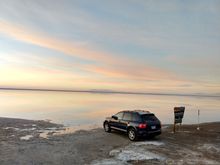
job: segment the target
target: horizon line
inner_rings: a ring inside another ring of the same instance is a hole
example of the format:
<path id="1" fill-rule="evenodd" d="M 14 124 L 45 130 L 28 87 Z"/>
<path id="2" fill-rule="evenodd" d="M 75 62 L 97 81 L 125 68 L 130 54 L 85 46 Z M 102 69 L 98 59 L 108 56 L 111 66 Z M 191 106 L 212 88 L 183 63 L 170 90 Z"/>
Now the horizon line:
<path id="1" fill-rule="evenodd" d="M 216 95 L 202 94 L 189 94 L 185 93 L 181 94 L 177 93 L 165 93 L 143 92 L 139 92 L 123 91 L 107 90 L 89 89 L 91 90 L 69 89 L 58 89 L 40 88 L 25 88 L 7 87 L 0 87 L 0 90 L 18 91 L 30 91 L 47 92 L 58 92 L 75 93 L 88 93 L 105 94 L 118 94 L 141 95 L 147 95 L 164 96 L 181 96 L 198 97 L 220 97 L 220 95 Z"/>

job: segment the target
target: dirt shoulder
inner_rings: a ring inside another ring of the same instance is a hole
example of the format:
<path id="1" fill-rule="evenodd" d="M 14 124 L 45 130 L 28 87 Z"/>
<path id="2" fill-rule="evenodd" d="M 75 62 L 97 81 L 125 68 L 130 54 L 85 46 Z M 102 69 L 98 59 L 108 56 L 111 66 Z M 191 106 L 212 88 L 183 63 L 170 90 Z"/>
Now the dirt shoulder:
<path id="1" fill-rule="evenodd" d="M 183 125 L 179 131 L 174 134 L 171 126 L 164 127 L 162 135 L 154 139 L 146 140 L 143 139 L 137 142 L 130 142 L 125 134 L 117 133 L 119 132 L 105 133 L 101 128 L 88 131 L 81 130 L 71 134 L 56 136 L 51 136 L 47 139 L 39 137 L 42 130 L 49 130 L 52 128 L 56 131 L 64 128 L 60 125 L 44 121 L 37 121 L 17 119 L 0 118 L 0 161 L 2 165 L 25 164 L 96 164 L 220 164 L 220 123 L 207 123 L 200 126 L 200 131 L 196 130 L 197 125 Z M 25 137 L 30 136 L 32 137 L 25 138 Z"/>

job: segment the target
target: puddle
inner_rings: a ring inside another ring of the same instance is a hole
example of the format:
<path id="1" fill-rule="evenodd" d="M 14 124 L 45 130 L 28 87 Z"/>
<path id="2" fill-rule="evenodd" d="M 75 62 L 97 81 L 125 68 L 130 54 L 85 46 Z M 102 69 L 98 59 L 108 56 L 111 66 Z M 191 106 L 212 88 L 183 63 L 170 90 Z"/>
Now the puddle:
<path id="1" fill-rule="evenodd" d="M 40 130 L 41 133 L 40 133 L 39 137 L 48 139 L 50 135 L 51 136 L 59 136 L 67 134 L 70 134 L 80 130 L 90 130 L 98 128 L 100 128 L 100 126 L 98 125 L 80 125 L 80 126 L 64 127 L 60 129 L 61 128 L 50 128 L 46 130 Z"/>
<path id="2" fill-rule="evenodd" d="M 40 130 L 36 128 L 36 124 L 32 124 L 32 127 L 30 128 L 24 128 L 8 127 L 2 128 L 6 130 L 12 129 L 16 131 L 22 132 L 25 131 L 35 132 L 39 133 L 39 137 L 47 139 L 51 136 L 58 136 L 68 134 L 70 134 L 80 130 L 85 130 L 85 131 L 94 129 L 99 128 L 100 128 L 100 125 L 95 124 L 93 125 L 87 124 L 89 125 L 82 125 L 67 127 L 60 127 L 62 128 L 53 127 L 49 128 L 41 129 Z M 23 136 L 22 139 L 23 141 Z"/>

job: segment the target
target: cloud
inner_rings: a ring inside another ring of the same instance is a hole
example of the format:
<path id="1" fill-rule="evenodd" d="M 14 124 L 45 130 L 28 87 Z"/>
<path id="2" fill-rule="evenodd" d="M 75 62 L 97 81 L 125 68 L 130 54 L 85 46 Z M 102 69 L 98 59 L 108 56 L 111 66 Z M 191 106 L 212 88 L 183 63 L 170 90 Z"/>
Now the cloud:
<path id="1" fill-rule="evenodd" d="M 134 80 L 145 81 L 156 81 L 161 80 L 161 81 L 169 79 L 176 80 L 178 80 L 178 78 L 171 73 L 157 69 L 153 69 L 141 66 L 133 66 L 127 67 L 129 66 L 123 66 L 123 65 L 119 67 L 120 66 L 114 67 L 109 66 L 105 66 L 99 67 L 101 66 L 95 66 L 91 65 L 85 67 L 86 70 L 106 76 L 114 77 L 120 79 Z"/>
<path id="2" fill-rule="evenodd" d="M 65 41 L 61 41 L 55 38 L 51 37 L 47 37 L 47 35 L 46 34 L 38 33 L 36 32 L 21 26 L 22 25 L 15 25 L 5 21 L 1 20 L 0 21 L 0 32 L 6 34 L 6 35 L 11 37 L 14 39 L 24 42 L 32 44 L 51 49 L 70 55 L 71 55 L 82 58 L 83 59 L 91 60 L 98 59 L 101 61 L 108 61 L 106 60 L 104 55 L 98 53 L 92 50 L 88 50 L 83 48 L 83 47 L 76 43 L 73 44 Z M 107 60 L 111 60 L 110 58 Z"/>
<path id="3" fill-rule="evenodd" d="M 136 79 L 149 79 L 153 78 L 160 79 L 164 79 L 174 78 L 175 76 L 168 72 L 164 71 L 151 67 L 147 66 L 143 63 L 134 59 L 125 58 L 104 52 L 94 50 L 90 49 L 85 45 L 81 45 L 77 43 L 69 42 L 48 36 L 45 34 L 33 31 L 20 25 L 15 25 L 4 20 L 0 20 L 0 32 L 16 40 L 31 44 L 36 45 L 47 48 L 57 51 L 61 52 L 69 56 L 73 56 L 85 60 L 91 60 L 97 63 L 84 66 L 85 65 L 77 66 L 83 69 L 98 74 L 103 74 L 110 77 Z"/>
<path id="4" fill-rule="evenodd" d="M 2 39 L 12 39 L 29 44 L 23 51 L 16 49 L 20 44 L 11 45 L 14 51 L 8 54 L 4 54 L 4 49 L 0 53 L 0 58 L 4 60 L 1 64 L 7 61 L 6 65 L 0 65 L 0 69 L 1 77 L 5 77 L 0 82 L 7 84 L 37 84 L 42 86 L 47 84 L 66 87 L 104 88 L 111 89 L 119 89 L 124 88 L 134 90 L 149 90 L 153 89 L 158 90 L 180 90 L 188 89 L 192 91 L 206 89 L 210 90 L 216 88 L 211 84 L 219 84 L 219 80 L 218 76 L 219 70 L 218 57 L 219 51 L 218 34 L 219 26 L 219 4 L 213 1 L 209 2 L 204 1 L 183 3 L 178 1 L 174 1 L 166 2 L 162 1 L 144 0 L 137 1 L 129 0 L 126 4 L 122 1 L 112 1 L 101 3 L 99 1 L 87 2 L 81 1 L 77 2 L 61 1 L 54 1 L 25 1 L 25 6 L 23 1 L 15 1 L 0 2 L 0 34 L 7 36 Z M 37 54 L 30 52 L 37 49 L 32 49 L 32 45 L 49 49 L 39 49 L 42 54 Z M 2 71 L 2 66 L 6 67 Z M 206 75 L 205 80 L 203 75 Z"/>

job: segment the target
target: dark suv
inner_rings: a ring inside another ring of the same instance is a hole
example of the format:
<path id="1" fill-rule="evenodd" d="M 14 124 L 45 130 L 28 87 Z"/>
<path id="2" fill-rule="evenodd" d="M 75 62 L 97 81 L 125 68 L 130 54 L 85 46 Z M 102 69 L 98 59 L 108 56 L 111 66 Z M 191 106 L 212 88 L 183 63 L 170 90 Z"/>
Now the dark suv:
<path id="1" fill-rule="evenodd" d="M 161 134 L 161 124 L 159 120 L 154 114 L 149 112 L 150 111 L 135 110 L 137 111 L 123 111 L 119 112 L 111 117 L 106 118 L 106 119 L 103 124 L 104 130 L 107 132 L 111 132 L 112 129 L 122 131 L 127 133 L 128 134 L 128 138 L 133 141 L 137 139 L 138 137 L 142 136 L 149 137 L 153 137 Z"/>

